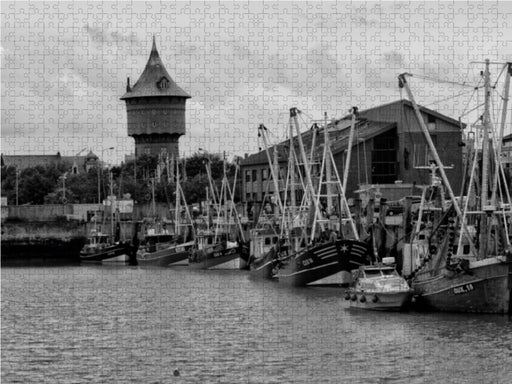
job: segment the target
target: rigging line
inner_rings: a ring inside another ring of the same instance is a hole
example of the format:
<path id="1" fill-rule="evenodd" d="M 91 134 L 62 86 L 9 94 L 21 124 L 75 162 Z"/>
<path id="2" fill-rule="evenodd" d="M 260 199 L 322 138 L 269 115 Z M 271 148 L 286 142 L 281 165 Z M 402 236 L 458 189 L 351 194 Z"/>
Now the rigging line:
<path id="1" fill-rule="evenodd" d="M 452 99 L 453 99 L 462 95 L 467 94 L 470 92 L 471 92 L 471 90 L 467 90 L 459 93 L 453 96 L 450 96 L 443 99 L 437 100 L 433 102 L 426 105 L 424 106 L 427 107 L 428 107 L 432 105 L 438 104 L 445 101 Z M 472 90 L 473 93 L 476 90 Z"/>
<path id="2" fill-rule="evenodd" d="M 499 74 L 498 75 L 494 84 L 492 87 L 494 89 L 496 86 L 501 76 L 504 72 L 505 70 L 508 66 L 508 64 L 504 64 Z"/>
<path id="3" fill-rule="evenodd" d="M 483 106 L 484 106 L 484 103 L 480 103 L 482 104 L 477 104 L 477 106 L 473 108 L 472 109 L 467 111 L 459 116 L 460 117 L 461 117 L 465 116 Z"/>
<path id="4" fill-rule="evenodd" d="M 483 80 L 481 77 L 480 79 L 474 88 L 473 87 L 474 92 L 472 96 L 473 96 L 475 92 L 476 92 L 480 89 L 484 87 L 481 85 Z M 469 103 L 471 101 L 468 101 L 468 105 Z M 464 108 L 467 108 L 467 104 L 466 107 Z"/>
<path id="5" fill-rule="evenodd" d="M 479 84 L 476 85 L 478 86 L 474 88 L 471 96 L 466 104 L 464 108 L 461 116 L 463 116 L 465 112 L 466 112 L 468 107 L 473 99 L 474 96 L 477 92 L 479 88 Z"/>
<path id="6" fill-rule="evenodd" d="M 299 115 L 303 114 L 304 115 L 309 119 L 313 121 L 315 120 L 312 115 L 311 115 L 303 110 L 300 110 L 300 111 Z"/>
<path id="7" fill-rule="evenodd" d="M 467 87 L 474 87 L 474 85 L 463 83 L 456 82 L 447 80 L 444 80 L 428 76 L 413 74 L 411 74 L 412 76 L 426 80 L 429 80 L 434 82 L 451 84 L 456 85 Z"/>

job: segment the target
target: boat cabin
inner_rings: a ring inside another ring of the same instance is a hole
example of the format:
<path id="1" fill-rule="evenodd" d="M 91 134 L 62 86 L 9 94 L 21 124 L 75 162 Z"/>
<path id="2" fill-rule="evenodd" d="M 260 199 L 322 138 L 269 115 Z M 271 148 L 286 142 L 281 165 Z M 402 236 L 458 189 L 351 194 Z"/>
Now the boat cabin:
<path id="1" fill-rule="evenodd" d="M 264 256 L 267 253 L 275 246 L 278 244 L 279 238 L 278 234 L 276 234 L 274 230 L 264 229 L 262 230 L 253 230 L 251 235 L 250 250 L 250 254 L 257 258 Z"/>
<path id="2" fill-rule="evenodd" d="M 86 245 L 91 246 L 108 245 L 110 242 L 110 236 L 107 234 L 96 233 L 89 236 L 87 240 Z"/>
<path id="3" fill-rule="evenodd" d="M 399 277 L 398 273 L 394 267 L 388 266 L 362 266 L 357 270 L 358 274 L 357 278 L 372 278 L 393 277 Z"/>

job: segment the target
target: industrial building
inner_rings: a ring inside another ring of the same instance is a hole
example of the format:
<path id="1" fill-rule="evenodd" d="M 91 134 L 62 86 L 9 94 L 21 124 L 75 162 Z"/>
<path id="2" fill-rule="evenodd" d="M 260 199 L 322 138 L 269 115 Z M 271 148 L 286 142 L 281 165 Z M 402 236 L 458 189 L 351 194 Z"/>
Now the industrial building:
<path id="1" fill-rule="evenodd" d="M 349 197 L 354 197 L 357 189 L 374 184 L 383 184 L 406 188 L 411 185 L 425 185 L 430 183 L 430 171 L 428 167 L 433 159 L 410 101 L 399 100 L 387 104 L 361 111 L 357 115 L 346 194 Z M 462 180 L 462 146 L 462 131 L 465 125 L 454 119 L 424 107 L 420 107 L 420 111 L 443 163 L 448 168 L 446 172 L 456 194 L 460 191 Z M 241 162 L 243 201 L 250 203 L 261 203 L 265 197 L 275 193 L 269 170 L 267 155 L 264 151 L 245 157 Z M 338 173 L 343 175 L 348 145 L 351 122 L 351 114 L 328 124 L 330 142 Z M 289 154 L 289 140 L 276 145 L 280 170 L 279 192 L 283 197 Z M 323 155 L 323 126 L 316 135 L 315 143 L 317 158 Z M 310 153 L 313 131 L 309 130 L 302 135 L 306 152 Z M 270 153 L 274 151 L 272 146 Z"/>

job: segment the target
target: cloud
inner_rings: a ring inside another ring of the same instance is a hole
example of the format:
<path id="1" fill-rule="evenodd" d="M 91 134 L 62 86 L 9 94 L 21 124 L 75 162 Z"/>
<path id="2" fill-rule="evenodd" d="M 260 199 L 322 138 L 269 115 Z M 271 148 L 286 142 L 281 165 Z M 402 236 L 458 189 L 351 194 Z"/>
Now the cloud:
<path id="1" fill-rule="evenodd" d="M 101 27 L 89 26 L 89 24 L 84 25 L 84 29 L 90 37 L 93 42 L 100 43 L 112 43 L 110 42 L 119 43 L 134 43 L 138 42 L 137 36 L 135 33 L 125 34 L 119 32 L 115 30 L 109 30 L 105 27 Z"/>

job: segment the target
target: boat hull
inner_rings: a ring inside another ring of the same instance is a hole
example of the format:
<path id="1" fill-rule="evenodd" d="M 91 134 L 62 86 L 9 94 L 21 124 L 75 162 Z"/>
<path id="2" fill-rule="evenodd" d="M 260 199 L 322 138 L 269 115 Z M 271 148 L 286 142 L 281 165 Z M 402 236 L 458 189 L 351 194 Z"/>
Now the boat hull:
<path id="1" fill-rule="evenodd" d="M 94 263 L 98 264 L 105 263 L 126 263 L 130 261 L 130 256 L 133 252 L 133 248 L 129 244 L 125 243 L 122 243 L 107 247 L 98 252 L 90 253 L 92 254 L 80 253 L 80 261 L 83 263 Z"/>
<path id="2" fill-rule="evenodd" d="M 408 292 L 388 292 L 384 293 L 380 292 L 363 291 L 349 291 L 348 295 L 351 297 L 345 297 L 350 304 L 350 308 L 354 308 L 379 311 L 400 311 L 411 298 L 413 293 L 412 290 Z"/>
<path id="3" fill-rule="evenodd" d="M 511 313 L 512 267 L 512 257 L 499 256 L 470 263 L 469 273 L 465 272 L 456 273 L 442 268 L 439 274 L 429 277 L 429 271 L 419 274 L 412 284 L 415 294 L 415 306 L 419 309 L 430 309 L 442 311 L 457 312 L 491 313 L 504 314 Z"/>
<path id="4" fill-rule="evenodd" d="M 228 249 L 217 249 L 219 248 L 204 250 L 198 250 L 193 253 L 189 259 L 189 267 L 195 269 L 211 269 L 215 268 L 228 269 L 239 269 L 239 264 L 237 261 L 241 256 L 240 246 Z"/>
<path id="5" fill-rule="evenodd" d="M 277 257 L 275 250 L 273 248 L 262 257 L 251 260 L 250 267 L 250 271 L 249 276 L 253 279 L 263 279 L 270 280 L 275 278 L 276 268 L 280 263 Z"/>
<path id="6" fill-rule="evenodd" d="M 365 243 L 359 241 L 342 239 L 338 241 L 319 244 L 308 248 L 291 257 L 288 263 L 282 267 L 276 275 L 280 283 L 287 284 L 293 286 L 305 286 L 314 282 L 328 277 L 342 271 L 350 271 L 371 262 L 370 253 L 368 247 Z"/>
<path id="7" fill-rule="evenodd" d="M 183 261 L 188 259 L 190 254 L 193 243 L 187 245 L 182 245 L 172 246 L 153 252 L 139 252 L 137 255 L 137 263 L 142 266 L 159 266 L 164 267 L 179 263 Z"/>

